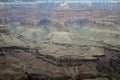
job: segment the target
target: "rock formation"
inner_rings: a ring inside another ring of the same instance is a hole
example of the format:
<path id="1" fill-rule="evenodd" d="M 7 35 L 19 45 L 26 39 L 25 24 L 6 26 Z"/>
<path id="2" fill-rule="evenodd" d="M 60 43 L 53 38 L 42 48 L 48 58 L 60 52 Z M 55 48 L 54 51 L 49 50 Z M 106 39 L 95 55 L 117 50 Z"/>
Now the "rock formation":
<path id="1" fill-rule="evenodd" d="M 48 78 L 52 80 L 55 79 L 60 79 L 64 80 L 64 78 L 76 80 L 79 79 L 87 79 L 99 77 L 106 77 L 106 78 L 110 77 L 107 73 L 103 74 L 99 71 L 103 68 L 100 65 L 112 59 L 116 60 L 116 55 L 120 53 L 120 39 L 119 16 L 120 14 L 116 11 L 110 11 L 105 9 L 101 9 L 94 7 L 86 7 L 77 9 L 73 9 L 68 6 L 64 1 L 59 8 L 53 10 L 49 12 L 47 11 L 43 11 L 39 8 L 38 7 L 22 8 L 21 7 L 15 8 L 7 8 L 9 9 L 4 8 L 0 8 L 1 12 L 0 11 L 0 22 L 1 24 L 5 24 L 8 26 L 2 25 L 0 27 L 0 73 L 0 79 L 4 80 L 8 80 L 6 76 L 9 75 L 12 80 L 12 76 L 16 76 L 16 79 L 19 79 L 24 76 L 25 79 L 29 78 L 31 79 L 37 77 L 36 79 L 46 79 Z M 32 9 L 33 11 L 30 10 Z"/>

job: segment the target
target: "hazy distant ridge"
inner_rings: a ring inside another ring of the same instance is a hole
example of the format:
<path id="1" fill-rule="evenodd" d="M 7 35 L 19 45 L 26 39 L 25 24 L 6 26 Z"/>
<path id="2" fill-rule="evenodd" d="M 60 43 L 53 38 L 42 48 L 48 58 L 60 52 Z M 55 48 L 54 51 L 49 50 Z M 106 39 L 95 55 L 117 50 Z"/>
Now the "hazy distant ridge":
<path id="1" fill-rule="evenodd" d="M 120 2 L 120 0 L 66 0 L 66 2 L 75 2 L 79 1 L 84 2 Z M 22 2 L 20 1 L 24 2 L 28 2 L 39 1 L 43 1 L 41 2 L 46 1 L 44 2 L 49 1 L 53 1 L 58 2 L 56 1 L 61 2 L 63 0 L 0 0 L 0 2 Z"/>

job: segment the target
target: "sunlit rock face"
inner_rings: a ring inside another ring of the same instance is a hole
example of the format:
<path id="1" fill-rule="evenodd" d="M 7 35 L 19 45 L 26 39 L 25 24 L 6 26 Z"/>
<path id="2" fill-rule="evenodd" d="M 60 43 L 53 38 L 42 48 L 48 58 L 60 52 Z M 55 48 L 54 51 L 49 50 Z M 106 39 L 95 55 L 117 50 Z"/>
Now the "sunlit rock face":
<path id="1" fill-rule="evenodd" d="M 72 43 L 71 35 L 73 35 L 68 32 L 60 31 L 59 32 L 55 32 L 52 34 L 51 35 L 51 39 L 50 40 L 51 42 L 60 43 Z"/>
<path id="2" fill-rule="evenodd" d="M 15 46 L 28 47 L 28 45 L 23 41 L 12 35 L 11 34 L 7 26 L 3 25 L 1 25 L 0 28 L 0 39 L 1 39 L 0 43 L 0 47 L 6 47 Z"/>

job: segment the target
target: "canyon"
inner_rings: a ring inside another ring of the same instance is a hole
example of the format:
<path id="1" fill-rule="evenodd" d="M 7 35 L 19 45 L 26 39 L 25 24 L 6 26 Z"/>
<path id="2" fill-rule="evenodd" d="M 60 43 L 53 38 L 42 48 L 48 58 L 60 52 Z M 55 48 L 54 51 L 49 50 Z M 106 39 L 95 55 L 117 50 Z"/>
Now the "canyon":
<path id="1" fill-rule="evenodd" d="M 25 7 L 27 8 L 17 7 L 13 8 L 9 7 L 0 8 L 0 60 L 0 79 L 3 80 L 88 80 L 119 80 L 119 69 L 117 69 L 119 65 L 117 64 L 119 60 L 118 56 L 120 52 L 120 15 L 119 11 L 115 11 L 102 8 L 99 8 L 94 6 L 90 6 L 78 8 L 73 8 L 66 4 L 61 6 L 58 6 L 50 11 L 45 11 L 38 7 Z M 112 62 L 116 62 L 115 70 L 117 70 L 115 73 L 114 68 L 109 65 L 109 64 L 112 59 Z M 108 72 L 112 70 L 111 74 Z"/>

